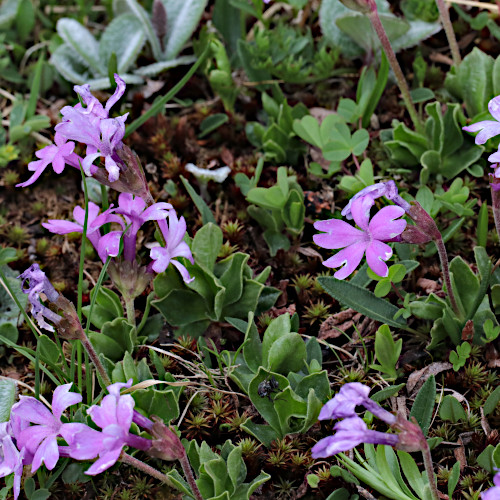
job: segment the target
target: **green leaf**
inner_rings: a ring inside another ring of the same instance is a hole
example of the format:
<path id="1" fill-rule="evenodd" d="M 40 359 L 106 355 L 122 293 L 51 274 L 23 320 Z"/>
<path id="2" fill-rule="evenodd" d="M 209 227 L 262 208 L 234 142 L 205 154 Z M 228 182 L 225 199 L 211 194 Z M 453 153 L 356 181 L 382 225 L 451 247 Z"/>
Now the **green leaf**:
<path id="1" fill-rule="evenodd" d="M 360 129 L 355 132 L 352 136 L 351 142 L 352 152 L 353 154 L 358 156 L 362 154 L 365 150 L 368 145 L 369 141 L 369 135 L 368 131 L 364 129 Z"/>
<path id="2" fill-rule="evenodd" d="M 500 386 L 497 386 L 494 391 L 490 394 L 485 402 L 483 407 L 484 413 L 486 416 L 490 414 L 497 408 L 500 401 Z"/>
<path id="3" fill-rule="evenodd" d="M 13 380 L 7 379 L 0 379 L 0 422 L 7 422 L 10 417 L 10 413 L 11 409 L 15 402 L 17 393 L 16 384 Z"/>
<path id="4" fill-rule="evenodd" d="M 132 353 L 135 345 L 135 328 L 123 318 L 116 318 L 116 319 L 103 325 L 100 333 L 96 332 L 90 332 L 89 337 L 98 354 L 103 354 L 109 359 L 116 362 L 122 359 L 125 352 Z"/>
<path id="5" fill-rule="evenodd" d="M 398 328 L 404 327 L 406 323 L 402 318 L 393 319 L 399 308 L 384 300 L 376 297 L 373 293 L 363 288 L 348 282 L 338 280 L 333 277 L 321 277 L 317 279 L 325 291 L 345 306 L 350 307 L 364 315 L 382 323 Z"/>
<path id="6" fill-rule="evenodd" d="M 145 37 L 140 20 L 133 13 L 128 13 L 116 16 L 106 28 L 101 37 L 99 44 L 99 57 L 102 63 L 107 65 L 113 53 L 116 54 L 117 62 L 117 74 L 126 73 L 134 64 L 145 43 Z M 127 32 L 126 38 L 122 35 Z"/>
<path id="7" fill-rule="evenodd" d="M 65 41 L 84 63 L 86 66 L 92 70 L 93 74 L 104 76 L 105 74 L 106 66 L 101 64 L 99 57 L 99 44 L 91 33 L 75 19 L 66 18 L 62 18 L 58 20 L 56 27 L 59 35 Z"/>
<path id="8" fill-rule="evenodd" d="M 448 479 L 448 486 L 447 488 L 448 496 L 451 500 L 453 493 L 457 485 L 460 478 L 460 470 L 461 464 L 457 461 L 453 466 L 451 473 Z"/>
<path id="9" fill-rule="evenodd" d="M 379 391 L 372 395 L 370 395 L 370 398 L 379 403 L 389 398 L 390 397 L 394 396 L 406 385 L 403 383 L 393 386 L 389 386 Z"/>
<path id="10" fill-rule="evenodd" d="M 383 325 L 376 331 L 375 342 L 375 351 L 376 357 L 381 366 L 381 370 L 387 374 L 391 378 L 395 379 L 397 375 L 396 367 L 402 347 L 402 339 L 400 339 L 395 343 L 391 331 L 387 325 Z"/>
<path id="11" fill-rule="evenodd" d="M 192 243 L 192 250 L 195 261 L 199 266 L 206 270 L 213 271 L 216 259 L 223 241 L 223 236 L 222 231 L 215 223 L 209 222 L 197 231 Z"/>
<path id="12" fill-rule="evenodd" d="M 48 362 L 55 365 L 57 363 L 60 356 L 60 352 L 56 344 L 49 337 L 43 334 L 38 337 L 37 342 L 37 348 L 44 359 Z"/>
<path id="13" fill-rule="evenodd" d="M 7 247 L 3 248 L 0 248 L 0 266 L 3 266 L 8 263 L 17 260 L 17 252 L 15 248 Z"/>
<path id="14" fill-rule="evenodd" d="M 188 180 L 181 175 L 180 178 L 194 203 L 196 207 L 202 216 L 203 224 L 211 223 L 216 224 L 215 219 L 211 211 L 203 199 L 199 196 L 191 185 Z"/>
<path id="15" fill-rule="evenodd" d="M 209 0 L 185 0 L 181 2 L 174 0 L 162 0 L 167 16 L 167 21 L 165 43 L 165 49 L 161 58 L 165 60 L 176 58 L 195 30 L 202 16 L 208 1 Z"/>
<path id="16" fill-rule="evenodd" d="M 436 395 L 436 384 L 434 375 L 431 375 L 424 383 L 418 393 L 413 404 L 410 414 L 411 417 L 415 417 L 424 434 L 427 435 L 433 412 Z"/>
<path id="17" fill-rule="evenodd" d="M 487 201 L 483 201 L 483 202 L 479 210 L 478 216 L 477 229 L 477 239 L 478 245 L 482 247 L 486 247 L 487 242 L 488 230 L 488 205 Z"/>
<path id="18" fill-rule="evenodd" d="M 224 113 L 217 113 L 207 117 L 201 122 L 200 127 L 201 135 L 200 133 L 199 138 L 202 138 L 209 134 L 218 128 L 225 123 L 229 121 L 228 115 Z"/>
<path id="19" fill-rule="evenodd" d="M 461 420 L 466 420 L 467 416 L 465 411 L 462 406 L 457 399 L 450 395 L 446 395 L 443 399 L 439 408 L 439 417 L 446 421 L 450 421 L 456 423 Z"/>

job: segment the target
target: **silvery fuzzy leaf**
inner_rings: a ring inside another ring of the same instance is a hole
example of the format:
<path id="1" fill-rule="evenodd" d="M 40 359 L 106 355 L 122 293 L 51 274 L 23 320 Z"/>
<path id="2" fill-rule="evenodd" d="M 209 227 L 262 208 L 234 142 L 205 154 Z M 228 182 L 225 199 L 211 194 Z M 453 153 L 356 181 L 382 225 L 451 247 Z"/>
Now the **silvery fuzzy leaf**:
<path id="1" fill-rule="evenodd" d="M 102 90 L 107 89 L 111 87 L 111 83 L 110 82 L 109 77 L 102 77 L 104 78 L 99 78 L 92 80 L 86 81 L 90 86 L 92 90 Z M 144 83 L 144 79 L 140 76 L 131 74 L 121 74 L 120 76 L 126 84 L 140 84 Z"/>
<path id="2" fill-rule="evenodd" d="M 20 0 L 5 0 L 0 7 L 0 29 L 4 29 L 8 28 L 11 23 L 13 22 L 16 17 L 20 3 Z"/>
<path id="3" fill-rule="evenodd" d="M 107 68 L 102 66 L 99 60 L 99 44 L 91 33 L 82 25 L 76 20 L 68 18 L 60 18 L 56 26 L 58 33 L 63 39 L 78 55 L 88 68 L 96 75 L 102 75 L 106 74 Z"/>
<path id="4" fill-rule="evenodd" d="M 174 59 L 180 52 L 195 30 L 202 16 L 208 1 L 209 0 L 162 0 L 167 14 L 167 27 L 165 39 L 165 48 L 162 59 L 165 60 Z"/>
<path id="5" fill-rule="evenodd" d="M 117 58 L 117 69 L 119 74 L 126 72 L 134 63 L 145 42 L 145 36 L 141 22 L 132 13 L 127 13 L 114 18 L 102 35 L 99 45 L 99 57 L 103 64 L 107 66 L 112 53 L 115 53 Z M 128 36 L 123 36 L 125 32 Z"/>
<path id="6" fill-rule="evenodd" d="M 164 61 L 156 63 L 139 68 L 134 71 L 134 74 L 140 75 L 145 77 L 149 77 L 154 76 L 165 70 L 181 65 L 190 64 L 196 62 L 196 57 L 192 56 L 182 56 L 168 61 Z"/>
<path id="7" fill-rule="evenodd" d="M 62 44 L 54 51 L 50 59 L 50 62 L 63 77 L 70 82 L 78 84 L 82 84 L 87 83 L 87 80 L 91 77 L 86 66 L 81 63 L 79 55 L 72 48 L 72 47 L 66 44 Z"/>

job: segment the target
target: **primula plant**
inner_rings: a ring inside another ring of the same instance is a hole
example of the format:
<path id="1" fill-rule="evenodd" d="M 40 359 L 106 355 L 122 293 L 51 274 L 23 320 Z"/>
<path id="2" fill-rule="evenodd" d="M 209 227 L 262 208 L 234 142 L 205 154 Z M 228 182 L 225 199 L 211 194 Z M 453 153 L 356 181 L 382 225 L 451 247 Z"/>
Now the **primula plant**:
<path id="1" fill-rule="evenodd" d="M 181 498 L 185 500 L 315 499 L 488 500 L 500 498 L 500 392 L 498 370 L 500 359 L 500 103 L 498 6 L 485 2 L 430 0 L 284 0 L 174 0 L 55 3 L 7 0 L 0 3 L 0 112 L 0 352 L 0 500 Z"/>

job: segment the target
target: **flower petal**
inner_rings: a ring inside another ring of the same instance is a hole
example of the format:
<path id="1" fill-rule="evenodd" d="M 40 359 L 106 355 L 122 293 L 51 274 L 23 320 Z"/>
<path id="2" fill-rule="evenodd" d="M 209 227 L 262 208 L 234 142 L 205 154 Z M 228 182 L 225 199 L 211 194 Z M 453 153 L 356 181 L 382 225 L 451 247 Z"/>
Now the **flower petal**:
<path id="1" fill-rule="evenodd" d="M 384 277 L 388 277 L 388 270 L 387 266 L 384 261 L 387 261 L 393 254 L 392 250 L 390 246 L 384 243 L 377 240 L 373 240 L 370 244 L 366 250 L 366 256 L 367 262 L 370 268 L 373 272 L 379 276 Z"/>
<path id="2" fill-rule="evenodd" d="M 58 386 L 54 391 L 52 401 L 52 408 L 54 417 L 59 420 L 62 414 L 68 407 L 81 402 L 82 400 L 82 395 L 77 393 L 71 392 L 70 391 L 72 383 L 62 385 Z"/>
<path id="3" fill-rule="evenodd" d="M 98 459 L 85 473 L 89 475 L 96 475 L 102 473 L 116 463 L 121 453 L 122 448 L 120 447 L 105 454 Z"/>
<path id="4" fill-rule="evenodd" d="M 334 268 L 344 265 L 341 269 L 334 274 L 334 277 L 338 279 L 344 279 L 352 273 L 356 269 L 360 262 L 367 246 L 368 242 L 358 242 L 347 247 L 340 251 L 336 254 L 323 262 L 323 266 Z"/>
<path id="5" fill-rule="evenodd" d="M 367 195 L 356 199 L 355 199 L 351 206 L 351 210 L 353 218 L 356 224 L 362 229 L 366 231 L 368 228 L 371 207 L 374 205 L 374 201 L 373 196 Z"/>
<path id="6" fill-rule="evenodd" d="M 406 227 L 406 220 L 394 220 L 400 217 L 406 213 L 404 209 L 398 206 L 387 206 L 378 211 L 372 218 L 369 224 L 369 232 L 371 237 L 378 240 L 389 240 L 394 238 L 402 233 Z"/>
<path id="7" fill-rule="evenodd" d="M 500 96 L 496 96 L 489 101 L 488 106 L 488 110 L 495 120 L 500 121 Z"/>
<path id="8" fill-rule="evenodd" d="M 32 464 L 32 472 L 35 472 L 43 462 L 48 470 L 52 470 L 55 466 L 59 458 L 59 452 L 57 444 L 56 436 L 49 436 L 44 440 L 38 448 L 34 456 Z"/>
<path id="9" fill-rule="evenodd" d="M 314 223 L 314 229 L 326 232 L 323 234 L 319 234 L 313 235 L 313 240 L 315 244 L 323 248 L 330 249 L 338 249 L 346 247 L 363 239 L 365 235 L 365 232 L 359 230 L 342 220 L 336 219 L 331 219 L 323 221 L 318 221 Z"/>

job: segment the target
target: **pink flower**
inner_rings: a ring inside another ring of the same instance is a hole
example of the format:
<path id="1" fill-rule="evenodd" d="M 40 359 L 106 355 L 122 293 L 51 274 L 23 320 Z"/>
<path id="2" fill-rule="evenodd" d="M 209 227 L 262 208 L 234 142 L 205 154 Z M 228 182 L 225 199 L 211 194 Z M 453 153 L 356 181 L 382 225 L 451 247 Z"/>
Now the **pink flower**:
<path id="1" fill-rule="evenodd" d="M 481 494 L 481 499 L 484 500 L 498 500 L 500 497 L 500 469 L 497 469 L 497 471 L 493 479 L 494 486 L 485 491 Z"/>
<path id="2" fill-rule="evenodd" d="M 355 222 L 361 229 L 357 229 L 344 221 L 337 219 L 332 219 L 324 221 L 317 221 L 314 225 L 315 229 L 325 232 L 313 236 L 313 240 L 318 246 L 329 249 L 344 249 L 322 263 L 327 267 L 334 268 L 344 266 L 333 275 L 338 279 L 344 279 L 355 270 L 366 252 L 367 263 L 375 274 L 384 277 L 388 276 L 388 269 L 385 263 L 393 254 L 391 247 L 383 242 L 392 240 L 401 234 L 406 226 L 406 221 L 397 219 L 405 213 L 404 208 L 397 206 L 389 206 L 382 208 L 370 221 L 370 210 L 374 203 L 372 196 L 366 196 L 353 200 L 351 212 Z"/>
<path id="3" fill-rule="evenodd" d="M 188 245 L 183 240 L 186 230 L 186 223 L 183 216 L 179 220 L 174 210 L 171 210 L 168 216 L 168 232 L 162 228 L 163 235 L 166 241 L 166 247 L 156 246 L 151 249 L 150 256 L 153 261 L 152 268 L 155 272 L 159 273 L 165 271 L 171 262 L 178 270 L 183 278 L 184 282 L 188 283 L 194 279 L 190 277 L 189 273 L 185 266 L 179 262 L 173 259 L 176 257 L 185 257 L 192 263 L 194 263 L 192 255 Z"/>
<path id="4" fill-rule="evenodd" d="M 40 159 L 33 161 L 28 164 L 28 170 L 35 172 L 26 182 L 17 184 L 16 187 L 26 187 L 32 184 L 37 180 L 47 167 L 51 164 L 55 173 L 60 174 L 64 170 L 66 163 L 77 168 L 80 157 L 73 152 L 75 146 L 75 142 L 66 142 L 66 138 L 62 137 L 60 134 L 56 133 L 54 138 L 55 144 L 51 144 L 40 150 L 36 151 L 35 156 Z"/>
<path id="5" fill-rule="evenodd" d="M 475 142 L 477 145 L 481 145 L 491 138 L 500 134 L 500 96 L 497 96 L 489 101 L 488 106 L 488 110 L 495 120 L 486 120 L 475 123 L 465 127 L 463 127 L 463 130 L 469 132 L 480 132 L 475 138 Z"/>
<path id="6" fill-rule="evenodd" d="M 13 406 L 11 412 L 11 420 L 18 448 L 25 448 L 33 455 L 32 472 L 34 472 L 44 463 L 48 470 L 53 470 L 63 450 L 58 446 L 57 437 L 62 436 L 69 445 L 72 441 L 75 432 L 87 426 L 77 423 L 61 423 L 61 414 L 70 406 L 82 402 L 82 395 L 70 391 L 71 383 L 56 387 L 54 391 L 52 402 L 52 414 L 48 408 L 35 398 L 21 396 L 20 401 Z M 37 424 L 30 427 L 29 423 Z"/>

